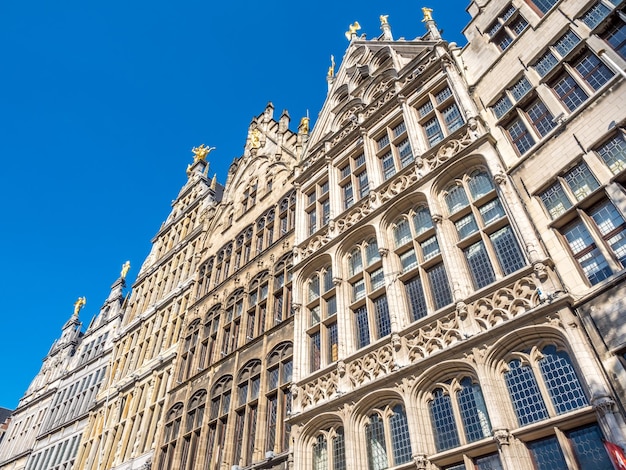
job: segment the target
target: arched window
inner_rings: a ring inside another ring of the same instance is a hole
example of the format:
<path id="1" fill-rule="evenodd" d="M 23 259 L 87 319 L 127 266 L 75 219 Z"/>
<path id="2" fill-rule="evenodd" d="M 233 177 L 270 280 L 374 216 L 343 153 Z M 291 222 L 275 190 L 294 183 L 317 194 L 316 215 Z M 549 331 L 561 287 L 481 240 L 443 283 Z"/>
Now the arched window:
<path id="1" fill-rule="evenodd" d="M 446 271 L 443 262 L 441 252 L 429 210 L 425 205 L 419 205 L 397 219 L 393 226 L 395 245 L 395 253 L 399 256 L 403 274 L 401 278 L 403 283 L 408 307 L 413 321 L 426 316 L 429 311 L 434 311 L 452 302 L 452 296 Z"/>
<path id="2" fill-rule="evenodd" d="M 328 265 L 312 274 L 308 280 L 308 297 L 307 310 L 309 319 L 307 332 L 310 344 L 310 370 L 314 371 L 325 365 L 335 362 L 338 358 L 337 302 L 336 290 L 333 281 L 332 267 Z"/>
<path id="3" fill-rule="evenodd" d="M 411 447 L 406 414 L 403 405 L 397 404 L 373 410 L 370 414 L 366 426 L 365 433 L 369 470 L 380 470 L 406 463 L 411 460 Z"/>
<path id="4" fill-rule="evenodd" d="M 216 264 L 215 275 L 215 285 L 217 285 L 221 282 L 225 280 L 231 273 L 231 259 L 233 248 L 233 243 L 229 243 L 218 252 Z"/>
<path id="5" fill-rule="evenodd" d="M 438 452 L 469 443 L 491 436 L 491 426 L 486 407 L 480 386 L 469 377 L 465 377 L 460 380 L 454 379 L 442 384 L 433 391 L 429 405 L 429 410 L 436 447 Z"/>
<path id="6" fill-rule="evenodd" d="M 260 385 L 261 361 L 255 360 L 246 364 L 239 374 L 237 389 L 237 406 L 235 412 L 235 438 L 234 457 L 233 464 L 246 466 L 252 463 L 254 456 L 256 433 L 257 428 L 258 404 Z"/>
<path id="7" fill-rule="evenodd" d="M 173 467 L 173 462 L 176 446 L 176 442 L 179 435 L 183 411 L 183 403 L 177 403 L 171 407 L 166 415 L 163 439 L 163 444 L 160 451 L 158 470 L 167 470 Z"/>
<path id="8" fill-rule="evenodd" d="M 199 298 L 206 294 L 210 289 L 210 285 L 212 272 L 213 268 L 213 258 L 202 265 L 199 270 L 197 289 L 196 294 L 196 298 Z"/>
<path id="9" fill-rule="evenodd" d="M 290 428 L 285 419 L 291 411 L 292 398 L 290 389 L 293 367 L 293 347 L 291 343 L 281 343 L 269 354 L 267 362 L 267 424 L 266 451 L 281 452 L 289 447 L 288 439 Z"/>
<path id="10" fill-rule="evenodd" d="M 217 337 L 219 325 L 219 314 L 221 309 L 221 305 L 216 305 L 209 310 L 204 323 L 202 340 L 200 346 L 198 369 L 203 371 L 214 359 L 215 346 L 217 342 Z"/>
<path id="11" fill-rule="evenodd" d="M 277 263 L 274 273 L 274 277 L 273 288 L 274 292 L 273 309 L 273 325 L 277 325 L 291 316 L 291 295 L 292 291 L 291 276 L 291 268 L 293 255 L 290 253 Z"/>
<path id="12" fill-rule="evenodd" d="M 197 454 L 204 415 L 206 398 L 207 394 L 205 390 L 200 390 L 193 395 L 188 405 L 185 423 L 185 434 L 183 435 L 182 444 L 180 466 L 180 470 L 193 470 L 194 468 L 196 455 Z"/>
<path id="13" fill-rule="evenodd" d="M 557 350 L 555 346 L 551 345 L 543 348 L 540 353 L 530 354 L 517 354 L 522 357 L 508 361 L 508 370 L 504 373 L 506 383 L 520 427 L 545 419 L 551 416 L 562 414 L 587 405 L 588 401 L 568 354 L 564 351 Z"/>
<path id="14" fill-rule="evenodd" d="M 279 233 L 280 237 L 285 235 L 292 230 L 294 226 L 295 216 L 295 190 L 280 201 L 279 206 Z"/>
<path id="15" fill-rule="evenodd" d="M 221 463 L 224 449 L 227 424 L 231 401 L 232 376 L 225 376 L 220 379 L 212 389 L 207 439 L 207 450 L 205 468 L 213 468 Z"/>
<path id="16" fill-rule="evenodd" d="M 313 442 L 312 457 L 313 455 L 313 470 L 346 470 L 345 439 L 343 427 L 331 428 L 322 431 Z"/>
<path id="17" fill-rule="evenodd" d="M 463 252 L 475 288 L 479 289 L 495 281 L 497 277 L 505 276 L 524 267 L 526 263 L 514 232 L 508 221 L 505 211 L 499 199 L 490 177 L 485 171 L 478 170 L 456 181 L 446 189 L 444 196 L 450 218 L 456 228 L 458 239 L 458 246 Z"/>
<path id="18" fill-rule="evenodd" d="M 196 349 L 198 341 L 200 322 L 199 318 L 191 323 L 187 329 L 184 341 L 182 354 L 181 355 L 181 362 L 179 370 L 178 381 L 180 382 L 190 377 L 195 372 L 193 368 Z"/>
<path id="19" fill-rule="evenodd" d="M 356 345 L 357 349 L 367 346 L 372 340 L 381 338 L 391 333 L 391 324 L 385 286 L 385 278 L 376 239 L 372 238 L 353 248 L 348 255 L 349 277 L 348 281 L 351 286 L 351 308 L 354 318 Z"/>
<path id="20" fill-rule="evenodd" d="M 256 276 L 250 283 L 248 301 L 248 307 L 246 325 L 246 341 L 249 341 L 264 333 L 266 329 L 269 289 L 269 273 L 266 271 Z"/>
<path id="21" fill-rule="evenodd" d="M 238 289 L 230 297 L 226 305 L 222 341 L 222 355 L 225 356 L 231 353 L 238 347 L 240 327 L 241 325 L 241 315 L 243 311 L 243 289 Z"/>

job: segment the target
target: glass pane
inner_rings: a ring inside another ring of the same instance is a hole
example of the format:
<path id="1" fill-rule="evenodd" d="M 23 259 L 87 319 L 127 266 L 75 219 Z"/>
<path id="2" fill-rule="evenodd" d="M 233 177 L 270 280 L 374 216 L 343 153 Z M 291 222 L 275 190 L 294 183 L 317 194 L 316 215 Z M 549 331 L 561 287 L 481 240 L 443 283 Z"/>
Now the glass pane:
<path id="1" fill-rule="evenodd" d="M 596 150 L 598 153 L 614 174 L 616 174 L 623 170 L 626 166 L 626 141 L 622 135 L 618 134 L 602 145 Z"/>
<path id="2" fill-rule="evenodd" d="M 427 306 L 420 278 L 419 277 L 415 277 L 405 282 L 405 288 L 410 310 L 414 321 L 427 315 Z"/>
<path id="3" fill-rule="evenodd" d="M 367 266 L 369 266 L 380 259 L 380 255 L 376 239 L 371 239 L 367 241 L 366 249 L 366 254 Z"/>
<path id="4" fill-rule="evenodd" d="M 432 218 L 429 211 L 427 207 L 421 207 L 416 209 L 413 218 L 413 223 L 417 236 L 424 232 L 433 227 Z"/>
<path id="5" fill-rule="evenodd" d="M 370 343 L 369 328 L 369 323 L 368 319 L 367 310 L 365 306 L 356 309 L 354 312 L 356 324 L 357 342 L 357 348 L 361 348 L 368 345 Z"/>
<path id="6" fill-rule="evenodd" d="M 402 406 L 396 405 L 393 409 L 393 413 L 390 419 L 391 437 L 394 465 L 402 464 L 411 461 L 411 447 L 407 418 Z"/>
<path id="7" fill-rule="evenodd" d="M 510 100 L 507 95 L 504 95 L 494 104 L 492 108 L 496 117 L 498 119 L 504 115 L 508 110 L 512 108 L 512 104 Z"/>
<path id="8" fill-rule="evenodd" d="M 505 275 L 507 275 L 518 270 L 525 266 L 525 261 L 512 229 L 510 226 L 506 226 L 489 236 L 490 237 L 501 269 Z"/>
<path id="9" fill-rule="evenodd" d="M 610 9 L 604 5 L 602 3 L 598 2 L 583 15 L 581 19 L 590 29 L 594 29 L 610 12 Z"/>
<path id="10" fill-rule="evenodd" d="M 459 239 L 461 240 L 474 233 L 478 231 L 478 228 L 473 214 L 469 214 L 455 222 L 455 226 L 458 233 Z"/>
<path id="11" fill-rule="evenodd" d="M 359 279 L 359 280 L 354 283 L 353 282 L 352 288 L 353 286 L 353 302 L 354 302 L 364 297 L 366 293 L 365 283 L 364 279 Z"/>
<path id="12" fill-rule="evenodd" d="M 391 324 L 390 320 L 388 304 L 386 296 L 382 296 L 374 300 L 374 304 L 375 316 L 378 338 L 381 338 L 390 334 L 391 332 Z"/>
<path id="13" fill-rule="evenodd" d="M 588 97 L 587 95 L 575 81 L 572 77 L 566 74 L 562 74 L 556 81 L 553 86 L 553 88 L 563 103 L 571 112 L 582 104 Z"/>
<path id="14" fill-rule="evenodd" d="M 411 239 L 411 233 L 409 224 L 407 218 L 397 220 L 393 231 L 394 233 L 395 246 L 397 247 L 401 246 L 406 243 Z"/>
<path id="15" fill-rule="evenodd" d="M 412 249 L 400 255 L 400 260 L 403 268 L 403 272 L 407 272 L 417 266 L 417 260 L 416 255 L 414 249 Z"/>
<path id="16" fill-rule="evenodd" d="M 529 450 L 530 450 L 533 461 L 537 470 L 569 470 L 563 454 L 556 437 L 551 437 L 526 444 Z"/>
<path id="17" fill-rule="evenodd" d="M 463 187 L 459 185 L 454 185 L 456 186 L 449 187 L 445 196 L 446 203 L 448 208 L 448 211 L 452 214 L 467 206 L 469 203 L 467 196 Z"/>
<path id="18" fill-rule="evenodd" d="M 438 389 L 433 392 L 433 398 L 429 406 L 431 421 L 433 427 L 436 447 L 437 451 L 440 452 L 460 445 L 457 429 L 452 410 L 451 401 L 450 396 L 443 393 L 442 389 Z"/>
<path id="19" fill-rule="evenodd" d="M 333 456 L 334 466 L 333 470 L 347 470 L 345 451 L 345 442 L 344 431 L 342 427 L 341 427 L 336 430 L 336 436 L 333 440 Z"/>
<path id="20" fill-rule="evenodd" d="M 371 289 L 373 291 L 383 286 L 384 284 L 384 275 L 383 270 L 384 269 L 380 268 L 371 273 L 370 275 L 370 279 Z"/>
<path id="21" fill-rule="evenodd" d="M 557 414 L 562 414 L 572 410 L 586 406 L 588 402 L 568 355 L 563 351 L 557 351 L 554 346 L 548 346 L 542 350 L 544 357 L 539 362 L 542 375 Z"/>
<path id="22" fill-rule="evenodd" d="M 469 182 L 469 187 L 471 196 L 474 201 L 488 193 L 494 189 L 493 184 L 489 175 L 485 172 L 479 172 L 471 175 Z"/>
<path id="23" fill-rule="evenodd" d="M 461 389 L 457 395 L 458 404 L 461 415 L 466 438 L 467 442 L 473 442 L 491 435 L 491 427 L 480 385 L 472 383 L 471 378 L 464 378 L 461 382 Z"/>
<path id="24" fill-rule="evenodd" d="M 532 90 L 532 86 L 530 82 L 525 77 L 521 77 L 521 79 L 513 85 L 510 89 L 510 91 L 516 101 L 518 101 L 523 97 L 530 91 Z"/>
<path id="25" fill-rule="evenodd" d="M 565 193 L 560 183 L 557 182 L 552 186 L 541 194 L 541 198 L 544 205 L 552 218 L 555 218 L 562 214 L 567 210 L 572 207 L 572 205 Z"/>
<path id="26" fill-rule="evenodd" d="M 432 258 L 440 253 L 440 250 L 436 236 L 434 236 L 429 238 L 420 244 L 424 261 L 426 261 Z"/>
<path id="27" fill-rule="evenodd" d="M 487 225 L 495 221 L 500 219 L 505 216 L 504 209 L 500 203 L 499 199 L 495 199 L 480 207 L 479 210 L 484 224 Z"/>
<path id="28" fill-rule="evenodd" d="M 423 124 L 424 130 L 430 146 L 434 145 L 443 139 L 443 133 L 440 125 L 436 117 L 434 117 L 427 121 Z"/>
<path id="29" fill-rule="evenodd" d="M 605 258 L 597 248 L 589 232 L 582 221 L 578 220 L 565 227 L 563 233 L 574 255 L 586 276 L 593 285 L 609 277 L 612 273 Z"/>
<path id="30" fill-rule="evenodd" d="M 350 277 L 357 273 L 362 271 L 363 267 L 361 253 L 359 248 L 355 248 L 351 253 L 349 257 L 349 271 Z"/>
<path id="31" fill-rule="evenodd" d="M 536 62 L 533 66 L 539 75 L 543 77 L 558 64 L 558 60 L 552 53 L 548 51 Z"/>
<path id="32" fill-rule="evenodd" d="M 600 59 L 593 54 L 589 53 L 575 64 L 574 65 L 576 69 L 593 90 L 597 90 L 611 79 L 614 74 Z"/>
<path id="33" fill-rule="evenodd" d="M 385 444 L 384 424 L 378 414 L 375 414 L 370 417 L 370 421 L 366 428 L 366 437 L 368 460 L 368 466 L 369 470 L 382 470 L 388 468 L 388 462 Z"/>
<path id="34" fill-rule="evenodd" d="M 494 454 L 487 456 L 478 458 L 475 460 L 476 468 L 478 470 L 503 470 L 501 462 L 498 454 Z"/>
<path id="35" fill-rule="evenodd" d="M 584 469 L 605 470 L 612 470 L 613 466 L 609 458 L 602 441 L 603 439 L 602 433 L 597 425 L 593 425 L 571 431 L 566 434 L 572 444 L 577 459 L 580 467 Z"/>
<path id="36" fill-rule="evenodd" d="M 611 202 L 607 201 L 596 206 L 590 211 L 590 215 L 593 219 L 601 233 L 620 262 L 624 265 L 626 264 L 626 250 L 625 221 L 614 205 Z"/>
<path id="37" fill-rule="evenodd" d="M 459 109 L 456 104 L 453 104 L 443 110 L 442 114 L 449 132 L 451 133 L 463 126 L 463 119 Z"/>
<path id="38" fill-rule="evenodd" d="M 481 288 L 495 281 L 495 274 L 491 265 L 488 254 L 482 241 L 481 241 L 463 250 L 470 269 L 474 284 L 476 288 Z"/>
<path id="39" fill-rule="evenodd" d="M 572 31 L 570 30 L 562 36 L 554 45 L 555 48 L 561 57 L 565 57 L 580 41 L 580 38 Z"/>
<path id="40" fill-rule="evenodd" d="M 328 458 L 327 443 L 326 439 L 323 435 L 319 435 L 313 447 L 313 470 L 328 470 Z"/>
<path id="41" fill-rule="evenodd" d="M 534 374 L 529 366 L 522 366 L 521 361 L 517 360 L 509 361 L 509 371 L 505 373 L 505 380 L 520 427 L 548 418 L 548 413 L 542 396 L 539 390 Z"/>
<path id="42" fill-rule="evenodd" d="M 542 101 L 537 100 L 529 106 L 526 112 L 534 127 L 541 136 L 545 136 L 549 131 L 556 127 L 556 123 L 552 115 Z"/>
<path id="43" fill-rule="evenodd" d="M 440 263 L 427 271 L 427 275 L 433 296 L 434 299 L 435 309 L 439 309 L 452 302 L 452 296 L 449 285 L 446 272 L 443 263 Z"/>
<path id="44" fill-rule="evenodd" d="M 594 190 L 599 187 L 599 184 L 585 163 L 581 163 L 564 175 L 564 179 L 574 194 L 577 200 L 581 200 L 591 193 Z"/>

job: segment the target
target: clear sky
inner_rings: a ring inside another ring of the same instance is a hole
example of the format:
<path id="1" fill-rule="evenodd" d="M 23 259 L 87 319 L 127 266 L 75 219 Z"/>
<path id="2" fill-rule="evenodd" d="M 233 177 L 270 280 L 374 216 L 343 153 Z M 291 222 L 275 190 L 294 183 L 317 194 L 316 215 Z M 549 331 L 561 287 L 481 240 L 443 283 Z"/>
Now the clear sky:
<path id="1" fill-rule="evenodd" d="M 129 286 L 149 251 L 150 241 L 170 211 L 170 204 L 186 180 L 185 168 L 192 160 L 191 148 L 203 143 L 218 148 L 210 154 L 211 170 L 224 183 L 231 160 L 241 155 L 251 118 L 261 113 L 269 100 L 274 103 L 276 119 L 285 108 L 291 114 L 293 131 L 308 109 L 313 124 L 326 96 L 326 74 L 332 53 L 339 63 L 348 44 L 343 32 L 357 19 L 368 38 L 380 36 L 379 14 L 388 14 L 394 37 L 412 39 L 425 33 L 420 7 L 429 6 L 445 40 L 466 44 L 461 32 L 469 19 L 466 0 L 319 1 L 306 3 L 280 0 L 261 2 L 132 0 L 86 1 L 0 1 L 0 197 L 2 202 L 0 292 L 0 406 L 14 408 L 25 391 L 80 295 L 88 299 L 80 317 L 86 326 L 103 303 L 125 260 L 130 260 Z"/>

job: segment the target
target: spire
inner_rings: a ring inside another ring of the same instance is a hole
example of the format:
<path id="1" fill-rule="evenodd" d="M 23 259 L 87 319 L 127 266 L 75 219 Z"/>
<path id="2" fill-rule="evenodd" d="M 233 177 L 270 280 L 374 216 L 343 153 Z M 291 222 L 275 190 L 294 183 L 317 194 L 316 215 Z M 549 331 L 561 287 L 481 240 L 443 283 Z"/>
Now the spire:
<path id="1" fill-rule="evenodd" d="M 211 181 L 210 188 L 211 190 L 215 191 L 217 184 L 217 175 L 215 172 L 214 175 Z"/>

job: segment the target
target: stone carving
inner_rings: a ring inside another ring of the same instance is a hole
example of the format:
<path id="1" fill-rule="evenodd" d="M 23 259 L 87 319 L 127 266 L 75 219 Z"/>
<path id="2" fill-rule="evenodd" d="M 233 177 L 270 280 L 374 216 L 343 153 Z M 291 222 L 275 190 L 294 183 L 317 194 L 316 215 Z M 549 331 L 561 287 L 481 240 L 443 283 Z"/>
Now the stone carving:
<path id="1" fill-rule="evenodd" d="M 301 405 L 303 409 L 316 404 L 322 401 L 328 400 L 334 397 L 338 389 L 338 373 L 336 369 L 327 374 L 321 376 L 315 380 L 301 387 Z"/>
<path id="2" fill-rule="evenodd" d="M 422 160 L 431 171 L 467 147 L 473 142 L 472 133 L 468 126 L 464 135 L 456 139 L 451 139 L 444 142 L 439 148 L 436 153 L 426 154 L 422 155 Z"/>
<path id="3" fill-rule="evenodd" d="M 527 276 L 516 281 L 513 285 L 499 289 L 490 296 L 482 298 L 472 303 L 469 307 L 476 321 L 482 330 L 486 330 L 493 327 L 497 324 L 508 320 L 531 309 L 538 304 L 538 299 L 535 283 L 531 277 Z"/>
<path id="4" fill-rule="evenodd" d="M 594 397 L 592 400 L 592 404 L 593 408 L 599 416 L 604 416 L 608 414 L 612 414 L 615 410 L 615 406 L 616 404 L 614 400 L 607 396 L 602 396 L 598 397 Z"/>
<path id="5" fill-rule="evenodd" d="M 420 328 L 414 333 L 407 336 L 407 344 L 409 351 L 409 357 L 410 361 L 414 362 L 429 356 L 435 352 L 446 348 L 457 342 L 461 341 L 463 337 L 460 330 L 459 319 L 455 311 L 437 320 Z"/>
<path id="6" fill-rule="evenodd" d="M 391 345 L 388 344 L 361 357 L 355 360 L 348 365 L 348 377 L 353 387 L 357 387 L 367 382 L 374 380 L 379 377 L 389 374 L 393 369 L 395 363 L 393 355 L 393 350 Z"/>
<path id="7" fill-rule="evenodd" d="M 510 444 L 511 437 L 512 437 L 508 429 L 493 429 L 493 439 L 497 444 L 500 449 L 502 446 Z"/>

